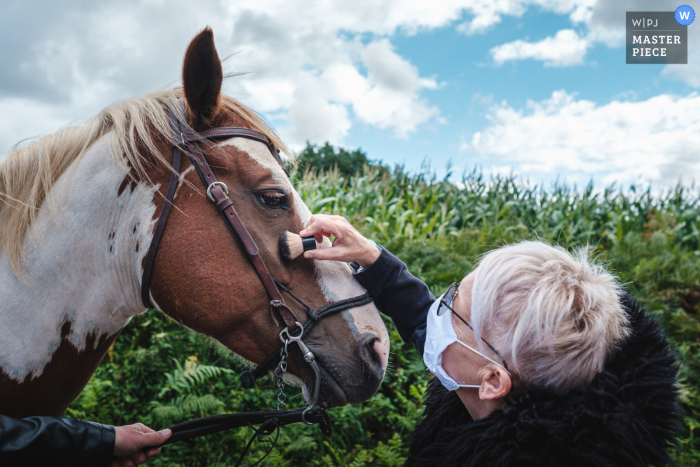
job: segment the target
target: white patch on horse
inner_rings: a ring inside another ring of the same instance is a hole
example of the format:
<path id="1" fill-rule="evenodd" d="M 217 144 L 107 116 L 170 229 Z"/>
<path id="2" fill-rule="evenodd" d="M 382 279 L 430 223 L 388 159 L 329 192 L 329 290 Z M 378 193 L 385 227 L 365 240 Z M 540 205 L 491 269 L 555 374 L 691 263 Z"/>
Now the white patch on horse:
<path id="1" fill-rule="evenodd" d="M 258 141 L 246 138 L 238 137 L 240 138 L 231 138 L 223 141 L 219 146 L 233 146 L 247 154 L 262 167 L 271 170 L 273 178 L 277 181 L 283 184 L 286 188 L 293 189 L 286 175 L 270 152 L 266 145 Z"/>
<path id="2" fill-rule="evenodd" d="M 346 263 L 332 261 L 321 261 L 315 260 L 315 265 L 318 276 L 318 283 L 328 301 L 336 301 L 361 295 L 366 292 L 358 281 L 352 277 L 352 271 Z M 312 214 L 294 188 L 286 175 L 268 149 L 263 143 L 245 138 L 232 138 L 225 141 L 220 145 L 231 145 L 246 153 L 261 166 L 272 171 L 272 176 L 291 191 L 294 197 L 296 209 L 303 226 L 307 225 Z M 360 307 L 356 307 L 342 312 L 357 338 L 366 333 L 371 333 L 377 337 L 374 347 L 380 359 L 383 370 L 387 367 L 389 352 L 389 336 L 385 326 L 373 302 Z M 331 247 L 330 239 L 325 238 L 320 247 Z"/>
<path id="3" fill-rule="evenodd" d="M 150 244 L 156 207 L 153 202 L 156 188 L 140 182 L 134 190 L 125 190 L 117 197 L 118 189 L 126 174 L 110 154 L 107 135 L 95 143 L 85 156 L 75 161 L 75 171 L 66 170 L 47 195 L 47 199 L 29 230 L 23 246 L 24 276 L 22 283 L 14 275 L 5 256 L 0 257 L 0 366 L 13 380 L 22 381 L 29 375 L 39 376 L 61 343 L 61 327 L 68 321 L 71 325 L 67 340 L 80 351 L 85 350 L 87 338 L 91 334 L 98 337 L 113 335 L 124 327 L 132 316 L 144 311 L 140 296 L 141 264 Z M 54 215 L 46 205 L 53 201 L 58 207 Z"/>

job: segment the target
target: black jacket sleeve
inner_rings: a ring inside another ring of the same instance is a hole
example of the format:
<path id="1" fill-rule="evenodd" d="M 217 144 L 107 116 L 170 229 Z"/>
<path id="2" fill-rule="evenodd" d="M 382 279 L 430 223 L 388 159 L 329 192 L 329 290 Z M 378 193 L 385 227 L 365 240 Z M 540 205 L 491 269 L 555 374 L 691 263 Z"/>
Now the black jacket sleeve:
<path id="1" fill-rule="evenodd" d="M 425 342 L 426 322 L 428 312 L 435 299 L 426 284 L 415 277 L 408 271 L 406 265 L 383 247 L 379 257 L 371 266 L 361 270 L 357 263 L 351 263 L 355 278 L 360 282 L 374 299 L 375 304 L 380 311 L 391 318 L 404 342 L 411 343 L 422 356 Z"/>
<path id="2" fill-rule="evenodd" d="M 39 416 L 17 419 L 0 415 L 0 465 L 9 467 L 42 465 L 61 467 L 66 466 L 89 467 L 109 466 L 113 456 L 115 436 L 114 427 L 80 420 Z"/>

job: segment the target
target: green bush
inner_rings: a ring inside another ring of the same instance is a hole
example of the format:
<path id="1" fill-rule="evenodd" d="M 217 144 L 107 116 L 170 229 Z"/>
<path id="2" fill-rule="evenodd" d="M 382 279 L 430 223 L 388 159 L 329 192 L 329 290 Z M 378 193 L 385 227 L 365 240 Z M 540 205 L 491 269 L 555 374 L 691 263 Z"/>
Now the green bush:
<path id="1" fill-rule="evenodd" d="M 322 172 L 334 169 L 338 171 L 343 177 L 352 177 L 366 165 L 372 165 L 365 153 L 360 149 L 349 151 L 342 148 L 335 148 L 327 142 L 323 146 L 319 147 L 307 143 L 306 148 L 298 155 L 298 167 L 300 171 L 297 175 L 302 175 L 310 170 L 317 172 Z M 382 171 L 389 170 L 377 163 L 376 167 L 380 167 Z"/>
<path id="2" fill-rule="evenodd" d="M 459 184 L 437 179 L 428 172 L 410 176 L 398 168 L 392 175 L 386 168 L 364 166 L 354 176 L 337 168 L 321 171 L 301 167 L 292 176 L 298 191 L 313 212 L 343 214 L 365 234 L 404 259 L 412 273 L 427 283 L 436 295 L 469 272 L 481 254 L 499 246 L 525 239 L 538 239 L 559 244 L 569 249 L 585 248 L 622 278 L 630 292 L 658 315 L 673 345 L 677 348 L 681 374 L 682 431 L 677 445 L 669 448 L 676 465 L 695 465 L 700 458 L 700 443 L 694 439 L 694 429 L 700 426 L 700 349 L 698 341 L 700 334 L 700 251 L 699 246 L 700 216 L 698 194 L 681 187 L 659 194 L 634 189 L 595 191 L 592 185 L 579 192 L 558 184 L 548 189 L 532 188 L 512 178 L 485 179 L 476 172 L 464 175 Z M 132 319 L 82 393 L 64 415 L 116 425 L 141 422 L 158 429 L 186 419 L 220 413 L 272 409 L 277 394 L 273 377 L 264 377 L 254 390 L 242 390 L 237 375 L 246 367 L 215 343 L 176 324 L 160 312 L 152 311 Z M 325 439 L 317 427 L 291 426 L 282 429 L 279 442 L 264 464 L 271 466 L 323 465 L 344 466 L 399 466 L 405 458 L 411 430 L 422 413 L 421 402 L 429 375 L 416 351 L 402 343 L 391 322 L 385 318 L 392 341 L 390 368 L 378 394 L 362 405 L 330 410 L 335 436 Z M 253 430 L 240 429 L 166 447 L 150 466 L 232 466 Z M 257 443 L 247 461 L 252 462 L 264 453 L 269 445 Z M 299 390 L 292 387 L 290 407 L 304 406 Z"/>

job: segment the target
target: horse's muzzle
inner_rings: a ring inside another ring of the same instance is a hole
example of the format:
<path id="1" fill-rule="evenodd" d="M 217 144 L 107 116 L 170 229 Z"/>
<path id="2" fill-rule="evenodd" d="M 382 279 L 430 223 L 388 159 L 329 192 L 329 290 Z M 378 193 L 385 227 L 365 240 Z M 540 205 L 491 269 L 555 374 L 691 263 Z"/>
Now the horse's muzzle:
<path id="1" fill-rule="evenodd" d="M 370 333 L 364 333 L 357 341 L 356 347 L 352 355 L 344 355 L 337 352 L 330 352 L 320 349 L 316 349 L 316 358 L 321 371 L 320 405 L 327 408 L 360 403 L 372 397 L 377 391 L 384 377 L 384 370 L 380 358 L 375 349 L 377 337 Z"/>

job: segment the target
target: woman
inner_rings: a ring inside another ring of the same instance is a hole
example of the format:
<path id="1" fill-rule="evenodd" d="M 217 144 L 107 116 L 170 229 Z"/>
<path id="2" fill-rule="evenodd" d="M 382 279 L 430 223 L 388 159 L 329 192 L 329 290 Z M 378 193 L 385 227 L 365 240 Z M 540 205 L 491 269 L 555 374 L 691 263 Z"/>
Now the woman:
<path id="1" fill-rule="evenodd" d="M 494 250 L 483 257 L 477 268 L 436 301 L 425 284 L 411 275 L 401 261 L 360 234 L 343 217 L 315 215 L 300 234 L 322 239 L 334 235 L 333 247 L 305 252 L 307 259 L 351 261 L 356 277 L 373 297 L 378 308 L 393 320 L 403 340 L 413 344 L 423 357 L 428 369 L 437 377 L 431 380 L 423 419 L 414 430 L 407 465 L 528 466 L 662 466 L 669 462 L 666 450 L 673 437 L 676 416 L 675 359 L 655 319 L 646 316 L 635 302 L 623 292 L 618 280 L 601 267 L 590 262 L 585 251 L 573 256 L 564 250 L 538 242 L 524 242 Z"/>

